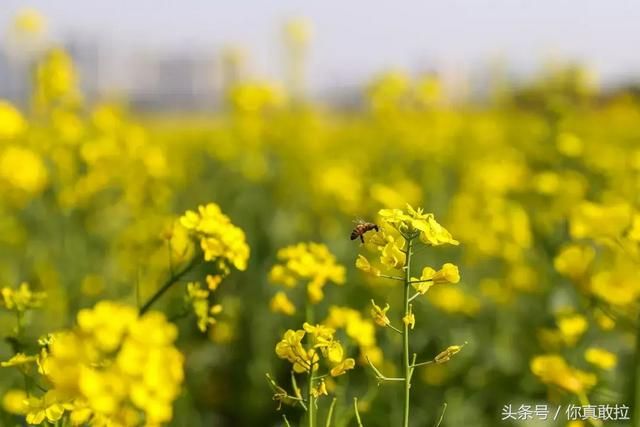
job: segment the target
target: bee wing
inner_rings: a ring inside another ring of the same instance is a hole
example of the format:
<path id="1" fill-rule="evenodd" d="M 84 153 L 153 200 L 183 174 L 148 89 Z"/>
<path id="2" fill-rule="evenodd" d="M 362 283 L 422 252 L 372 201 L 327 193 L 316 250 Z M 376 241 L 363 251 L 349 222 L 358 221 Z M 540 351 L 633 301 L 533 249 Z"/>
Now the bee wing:
<path id="1" fill-rule="evenodd" d="M 365 224 L 366 223 L 363 219 L 359 218 L 355 219 L 352 222 L 357 225 Z"/>

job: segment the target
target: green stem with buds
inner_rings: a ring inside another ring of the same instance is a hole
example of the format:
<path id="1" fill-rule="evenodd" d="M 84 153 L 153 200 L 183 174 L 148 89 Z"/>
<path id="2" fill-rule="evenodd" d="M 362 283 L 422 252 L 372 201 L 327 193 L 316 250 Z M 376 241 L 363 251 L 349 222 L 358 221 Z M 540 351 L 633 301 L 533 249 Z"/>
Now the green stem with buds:
<path id="1" fill-rule="evenodd" d="M 409 427 L 410 402 L 411 373 L 412 369 L 409 357 L 409 325 L 404 321 L 404 317 L 409 314 L 410 293 L 411 281 L 411 259 L 413 252 L 413 238 L 407 238 L 406 264 L 405 269 L 404 292 L 404 302 L 403 323 L 404 327 L 403 332 L 403 355 L 402 362 L 403 366 L 404 388 L 403 424 L 403 427 Z"/>

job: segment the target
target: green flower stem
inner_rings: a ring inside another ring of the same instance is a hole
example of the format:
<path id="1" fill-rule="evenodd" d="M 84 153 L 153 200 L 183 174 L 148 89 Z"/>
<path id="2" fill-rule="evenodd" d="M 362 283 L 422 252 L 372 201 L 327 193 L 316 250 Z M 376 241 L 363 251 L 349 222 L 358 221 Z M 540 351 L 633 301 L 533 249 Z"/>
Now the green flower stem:
<path id="1" fill-rule="evenodd" d="M 152 296 L 144 305 L 140 308 L 139 313 L 141 315 L 145 314 L 160 297 L 166 292 L 178 281 L 193 269 L 200 261 L 199 257 L 194 257 L 187 266 L 176 274 L 172 274 L 169 278 Z"/>
<path id="2" fill-rule="evenodd" d="M 316 403 L 312 391 L 313 393 L 314 382 L 316 379 L 314 375 L 314 369 L 315 365 L 312 357 L 309 364 L 308 383 L 307 395 L 308 407 L 307 415 L 308 419 L 308 427 L 316 427 Z M 314 324 L 315 313 L 314 312 L 314 307 L 311 301 L 308 298 L 306 302 L 305 319 L 308 324 Z M 308 343 L 311 345 L 311 337 L 307 334 Z"/>
<path id="3" fill-rule="evenodd" d="M 313 363 L 309 371 L 308 382 L 309 382 L 308 387 L 308 427 L 315 427 L 316 409 L 315 399 L 313 395 L 313 384 L 315 379 L 313 372 Z"/>
<path id="4" fill-rule="evenodd" d="M 359 413 L 358 406 L 358 401 L 357 397 L 354 397 L 354 410 L 358 427 L 363 427 L 362 421 Z"/>
<path id="5" fill-rule="evenodd" d="M 330 405 L 326 420 L 325 427 L 331 427 L 333 416 L 334 409 L 337 399 L 335 396 L 332 400 L 331 405 Z"/>
<path id="6" fill-rule="evenodd" d="M 404 394 L 403 423 L 403 427 L 409 427 L 410 402 L 411 372 L 412 369 L 409 357 L 409 325 L 403 321 L 404 328 L 403 333 L 403 360 Z M 411 259 L 413 252 L 413 238 L 407 239 L 406 263 L 405 270 L 404 293 L 404 308 L 403 317 L 408 315 L 409 310 L 411 279 Z"/>

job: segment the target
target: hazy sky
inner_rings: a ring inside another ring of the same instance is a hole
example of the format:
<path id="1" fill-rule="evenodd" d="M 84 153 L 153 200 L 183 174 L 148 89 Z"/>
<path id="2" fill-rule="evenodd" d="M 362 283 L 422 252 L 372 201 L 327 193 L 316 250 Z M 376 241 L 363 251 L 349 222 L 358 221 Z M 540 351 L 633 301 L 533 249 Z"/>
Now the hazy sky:
<path id="1" fill-rule="evenodd" d="M 355 82 L 380 70 L 392 67 L 409 69 L 422 68 L 436 62 L 458 67 L 471 67 L 487 63 L 498 55 L 518 70 L 531 70 L 545 58 L 550 56 L 580 60 L 594 67 L 605 80 L 640 77 L 640 0 L 385 0 L 319 0 L 314 2 L 299 0 L 268 1 L 264 0 L 173 0 L 0 0 L 0 33 L 4 31 L 16 11 L 25 6 L 35 7 L 48 17 L 51 33 L 57 36 L 70 33 L 95 35 L 105 42 L 124 50 L 133 46 L 164 47 L 179 50 L 189 46 L 218 47 L 228 43 L 240 44 L 250 50 L 256 68 L 268 75 L 277 74 L 281 63 L 280 26 L 288 18 L 302 16 L 313 22 L 314 32 L 310 79 L 315 86 L 341 82 Z"/>

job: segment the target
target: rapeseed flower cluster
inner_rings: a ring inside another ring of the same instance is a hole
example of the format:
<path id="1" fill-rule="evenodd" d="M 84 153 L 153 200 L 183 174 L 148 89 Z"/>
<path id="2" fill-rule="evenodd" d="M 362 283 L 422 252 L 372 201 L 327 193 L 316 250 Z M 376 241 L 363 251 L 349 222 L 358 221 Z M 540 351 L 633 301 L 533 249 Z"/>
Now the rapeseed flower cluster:
<path id="1" fill-rule="evenodd" d="M 25 404 L 24 410 L 28 424 L 41 424 L 44 420 L 54 424 L 65 417 L 74 425 L 119 426 L 124 427 L 141 424 L 152 426 L 165 424 L 173 418 L 172 404 L 180 392 L 184 374 L 183 369 L 184 357 L 174 346 L 178 331 L 160 312 L 151 312 L 139 317 L 136 308 L 114 302 L 102 301 L 93 308 L 80 310 L 77 317 L 77 326 L 73 329 L 55 333 L 48 339 L 37 357 L 21 358 L 20 363 L 37 362 L 39 372 L 46 382 L 45 391 L 42 395 L 30 395 Z"/>
<path id="2" fill-rule="evenodd" d="M 307 243 L 300 243 L 280 249 L 277 253 L 278 263 L 273 266 L 269 273 L 269 281 L 274 284 L 282 286 L 286 289 L 293 289 L 302 284 L 306 289 L 306 300 L 313 304 L 319 303 L 324 297 L 324 287 L 329 283 L 340 285 L 345 284 L 345 268 L 336 261 L 335 257 L 325 245 L 312 242 Z M 295 306 L 286 293 L 280 291 L 271 299 L 271 307 L 273 311 L 290 315 L 295 312 Z"/>
<path id="3" fill-rule="evenodd" d="M 419 242 L 428 247 L 435 247 L 448 244 L 453 245 L 459 244 L 446 229 L 436 221 L 433 214 L 424 212 L 421 208 L 415 209 L 408 204 L 406 211 L 399 209 L 383 209 L 378 212 L 382 222 L 380 231 L 371 236 L 367 244 L 380 253 L 380 265 L 392 274 L 381 274 L 380 269 L 373 267 L 366 257 L 359 255 L 356 261 L 356 267 L 364 271 L 389 280 L 403 283 L 403 308 L 399 316 L 399 321 L 396 327 L 390 317 L 390 304 L 386 303 L 384 308 L 371 299 L 371 316 L 378 326 L 392 330 L 402 336 L 402 378 L 389 378 L 383 374 L 369 358 L 369 362 L 379 382 L 400 381 L 404 384 L 403 403 L 404 408 L 402 422 L 404 427 L 409 426 L 411 378 L 416 367 L 433 363 L 439 364 L 449 361 L 451 357 L 460 351 L 461 346 L 450 346 L 430 361 L 416 363 L 417 352 L 410 356 L 410 334 L 417 325 L 412 301 L 428 292 L 432 285 L 447 285 L 459 283 L 460 279 L 458 267 L 451 263 L 445 263 L 439 271 L 429 267 L 424 267 L 420 278 L 413 277 L 411 261 L 415 253 L 414 244 Z M 402 276 L 393 275 L 398 271 L 402 271 Z"/>
<path id="4" fill-rule="evenodd" d="M 245 241 L 245 235 L 242 229 L 232 224 L 230 220 L 214 202 L 199 206 L 197 212 L 189 210 L 180 218 L 181 225 L 194 234 L 200 241 L 200 245 L 203 252 L 205 261 L 215 261 L 220 270 L 226 274 L 230 271 L 229 267 L 232 266 L 241 271 L 246 269 L 250 250 Z"/>

